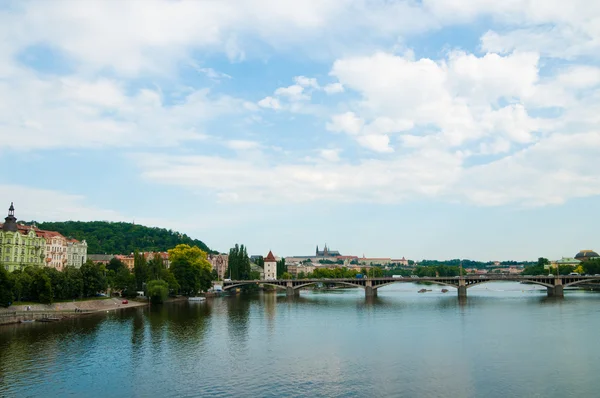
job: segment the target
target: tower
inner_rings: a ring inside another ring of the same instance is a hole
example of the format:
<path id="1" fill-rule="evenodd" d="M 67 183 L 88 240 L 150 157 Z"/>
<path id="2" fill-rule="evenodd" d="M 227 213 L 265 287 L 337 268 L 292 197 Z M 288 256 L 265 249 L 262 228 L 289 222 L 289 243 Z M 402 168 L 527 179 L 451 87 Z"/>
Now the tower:
<path id="1" fill-rule="evenodd" d="M 269 251 L 269 252 L 265 259 L 264 260 L 264 276 L 266 280 L 273 280 L 277 279 L 277 261 L 272 252 L 273 251 Z"/>
<path id="2" fill-rule="evenodd" d="M 14 215 L 14 206 L 12 202 L 9 208 L 8 215 L 5 219 L 5 223 L 3 225 L 3 231 L 8 232 L 17 232 L 17 225 L 16 221 L 17 221 L 16 217 Z"/>
<path id="3" fill-rule="evenodd" d="M 316 251 L 315 255 L 318 256 L 319 254 L 318 244 L 316 247 Z"/>

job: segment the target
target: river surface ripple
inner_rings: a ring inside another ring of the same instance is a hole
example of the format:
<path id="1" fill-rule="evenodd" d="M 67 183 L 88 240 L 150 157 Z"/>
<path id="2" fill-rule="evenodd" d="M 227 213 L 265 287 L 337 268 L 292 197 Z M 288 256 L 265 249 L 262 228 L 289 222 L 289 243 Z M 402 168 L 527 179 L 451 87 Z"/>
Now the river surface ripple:
<path id="1" fill-rule="evenodd" d="M 427 287 L 434 291 L 418 294 L 423 285 L 397 284 L 380 289 L 378 298 L 365 300 L 362 288 L 321 292 L 304 290 L 298 299 L 272 293 L 212 299 L 204 303 L 181 303 L 100 314 L 50 324 L 36 323 L 0 327 L 0 397 L 172 397 L 305 397 L 587 397 L 598 396 L 600 389 L 600 345 L 597 338 L 600 327 L 600 293 L 566 290 L 564 299 L 547 299 L 545 289 L 508 282 L 496 282 L 469 288 L 467 302 L 459 303 L 454 288 L 444 294 L 438 286 Z"/>

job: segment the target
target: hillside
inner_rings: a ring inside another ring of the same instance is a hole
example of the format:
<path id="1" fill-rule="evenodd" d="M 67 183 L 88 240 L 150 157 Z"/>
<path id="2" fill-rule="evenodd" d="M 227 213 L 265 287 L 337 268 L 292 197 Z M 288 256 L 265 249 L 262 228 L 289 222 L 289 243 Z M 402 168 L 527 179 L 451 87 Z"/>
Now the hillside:
<path id="1" fill-rule="evenodd" d="M 60 232 L 64 236 L 81 240 L 85 239 L 88 245 L 88 254 L 128 254 L 135 250 L 144 251 L 165 251 L 179 244 L 195 245 L 208 252 L 212 252 L 203 241 L 191 238 L 185 234 L 163 228 L 149 227 L 130 223 L 97 221 L 88 222 L 74 221 L 64 222 L 45 222 L 35 223 L 40 229 Z"/>

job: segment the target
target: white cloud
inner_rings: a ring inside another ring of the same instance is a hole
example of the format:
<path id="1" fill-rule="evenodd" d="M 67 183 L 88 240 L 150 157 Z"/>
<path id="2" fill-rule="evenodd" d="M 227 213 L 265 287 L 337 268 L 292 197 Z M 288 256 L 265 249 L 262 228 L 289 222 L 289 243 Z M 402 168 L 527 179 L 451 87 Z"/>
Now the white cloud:
<path id="1" fill-rule="evenodd" d="M 303 76 L 297 76 L 293 79 L 297 84 L 303 87 L 308 87 L 316 89 L 319 89 L 320 87 L 316 78 L 310 78 Z"/>
<path id="2" fill-rule="evenodd" d="M 331 122 L 328 122 L 326 126 L 327 130 L 335 132 L 343 132 L 348 133 L 352 135 L 358 135 L 361 131 L 365 122 L 361 118 L 357 117 L 355 113 L 351 112 L 345 112 L 347 113 L 333 115 L 331 118 Z"/>
<path id="3" fill-rule="evenodd" d="M 344 92 L 344 88 L 342 84 L 340 83 L 332 83 L 323 87 L 323 89 L 326 93 L 330 95 L 333 94 Z"/>
<path id="4" fill-rule="evenodd" d="M 277 96 L 287 97 L 290 101 L 297 101 L 306 100 L 310 99 L 310 96 L 304 93 L 304 87 L 300 85 L 297 84 L 286 87 L 281 87 L 275 90 L 274 94 Z"/>
<path id="5" fill-rule="evenodd" d="M 220 72 L 217 71 L 211 68 L 199 68 L 198 71 L 203 73 L 210 79 L 218 81 L 224 79 L 231 79 L 231 76 L 227 74 Z"/>
<path id="6" fill-rule="evenodd" d="M 332 162 L 336 162 L 340 161 L 340 155 L 339 157 L 340 150 L 338 149 L 321 149 L 319 152 L 321 157 L 326 160 Z"/>
<path id="7" fill-rule="evenodd" d="M 227 147 L 234 150 L 243 151 L 259 149 L 261 146 L 258 142 L 245 140 L 230 140 L 225 143 Z"/>
<path id="8" fill-rule="evenodd" d="M 31 72 L 19 72 L 11 75 L 9 79 L 0 80 L 0 118 L 5 126 L 0 131 L 0 148 L 27 149 L 102 147 L 128 147 L 136 145 L 153 146 L 174 146 L 183 141 L 207 138 L 202 126 L 208 121 L 221 116 L 245 111 L 243 101 L 225 96 L 213 96 L 207 89 L 190 91 L 175 104 L 167 104 L 159 90 L 141 89 L 132 93 L 118 81 L 104 78 L 85 80 L 75 77 L 52 77 L 40 78 Z"/>
<path id="9" fill-rule="evenodd" d="M 278 99 L 270 96 L 267 96 L 258 102 L 259 107 L 274 109 L 274 110 L 278 110 L 282 108 L 280 103 Z"/>
<path id="10" fill-rule="evenodd" d="M 357 137 L 358 143 L 367 148 L 377 152 L 393 152 L 393 149 L 389 145 L 389 136 L 382 134 L 368 134 L 366 135 L 362 135 Z"/>

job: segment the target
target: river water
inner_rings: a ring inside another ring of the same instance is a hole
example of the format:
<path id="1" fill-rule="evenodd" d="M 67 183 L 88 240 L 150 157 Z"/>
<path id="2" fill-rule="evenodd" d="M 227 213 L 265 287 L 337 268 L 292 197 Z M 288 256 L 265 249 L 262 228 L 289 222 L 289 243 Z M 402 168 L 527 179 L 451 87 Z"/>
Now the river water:
<path id="1" fill-rule="evenodd" d="M 304 291 L 297 299 L 271 293 L 219 298 L 202 303 L 181 303 L 98 314 L 50 324 L 36 323 L 0 327 L 0 397 L 155 397 L 163 396 L 202 397 L 347 397 L 360 396 L 387 397 L 589 397 L 600 395 L 599 363 L 600 294 L 586 291 L 565 291 L 565 299 L 547 299 L 545 289 L 508 282 L 497 282 L 470 288 L 466 302 L 458 302 L 454 288 L 445 294 L 435 285 L 430 292 L 418 294 L 423 285 L 397 284 L 380 289 L 378 298 L 366 300 L 362 289 L 327 291 Z"/>

